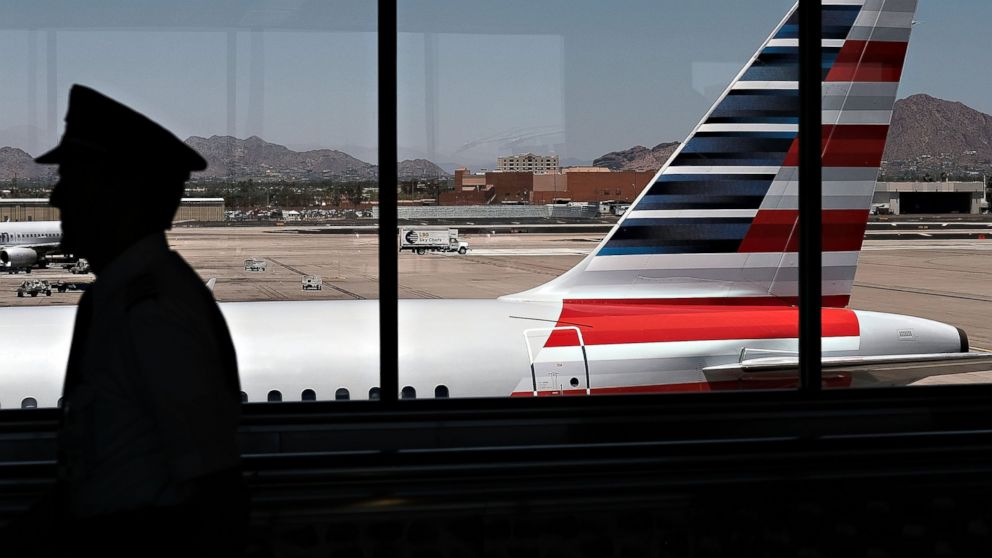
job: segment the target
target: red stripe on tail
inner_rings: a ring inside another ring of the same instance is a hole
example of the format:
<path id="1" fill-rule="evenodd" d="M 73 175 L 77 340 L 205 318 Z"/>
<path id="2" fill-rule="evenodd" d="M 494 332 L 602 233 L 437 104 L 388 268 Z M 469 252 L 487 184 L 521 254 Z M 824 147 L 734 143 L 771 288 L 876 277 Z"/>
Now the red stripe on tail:
<path id="1" fill-rule="evenodd" d="M 717 340 L 798 338 L 798 308 L 785 306 L 764 306 L 674 305 L 659 301 L 655 304 L 629 304 L 622 300 L 590 304 L 585 301 L 565 300 L 558 322 L 559 326 L 579 326 L 586 345 Z M 827 337 L 858 336 L 860 332 L 857 316 L 852 310 L 825 307 L 822 312 L 822 336 Z M 558 330 L 551 334 L 544 347 L 575 346 L 579 343 L 574 330 Z"/>
<path id="2" fill-rule="evenodd" d="M 738 250 L 743 253 L 770 252 L 798 252 L 798 210 L 760 210 L 755 217 Z M 838 251 L 860 251 L 869 215 L 869 210 L 846 210 L 823 210 L 822 215 L 822 249 L 827 252 Z"/>
<path id="3" fill-rule="evenodd" d="M 899 82 L 908 45 L 904 42 L 872 41 L 863 41 L 847 40 L 844 44 L 824 81 L 831 82 L 850 82 L 854 81 L 869 82 Z"/>
<path id="4" fill-rule="evenodd" d="M 888 131 L 888 125 L 822 125 L 822 166 L 827 167 L 880 167 Z M 792 144 L 782 166 L 799 166 L 798 150 L 798 138 Z"/>

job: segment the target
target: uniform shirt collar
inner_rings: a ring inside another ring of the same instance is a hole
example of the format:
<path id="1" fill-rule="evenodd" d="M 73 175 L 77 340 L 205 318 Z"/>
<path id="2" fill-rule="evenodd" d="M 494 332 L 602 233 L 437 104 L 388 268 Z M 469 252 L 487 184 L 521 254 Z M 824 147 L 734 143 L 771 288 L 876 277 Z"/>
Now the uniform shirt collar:
<path id="1" fill-rule="evenodd" d="M 91 288 L 94 292 L 94 304 L 99 305 L 125 286 L 133 279 L 146 272 L 150 263 L 156 260 L 169 252 L 168 246 L 164 232 L 158 232 L 144 236 L 126 249 L 107 265 L 99 275 Z"/>

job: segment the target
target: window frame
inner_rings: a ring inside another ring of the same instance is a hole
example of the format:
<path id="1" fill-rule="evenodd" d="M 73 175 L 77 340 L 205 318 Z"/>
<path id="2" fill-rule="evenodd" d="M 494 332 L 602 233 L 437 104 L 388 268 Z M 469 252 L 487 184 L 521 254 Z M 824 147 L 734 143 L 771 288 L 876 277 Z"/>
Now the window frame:
<path id="1" fill-rule="evenodd" d="M 799 0 L 799 92 L 800 96 L 799 137 L 800 182 L 804 184 L 799 197 L 798 297 L 799 319 L 799 387 L 793 390 L 721 392 L 654 395 L 598 395 L 594 397 L 526 398 L 453 398 L 441 400 L 432 397 L 399 401 L 398 318 L 398 271 L 396 253 L 382 248 L 397 244 L 397 196 L 381 196 L 379 201 L 380 387 L 379 409 L 389 410 L 400 404 L 404 410 L 440 411 L 542 409 L 609 408 L 658 403 L 669 405 L 758 403 L 775 405 L 811 401 L 836 402 L 891 401 L 896 405 L 923 400 L 954 398 L 992 397 L 992 384 L 940 385 L 905 387 L 883 387 L 822 390 L 822 323 L 822 163 L 821 159 L 822 93 L 821 57 L 822 47 L 822 2 L 818 0 Z M 390 182 L 398 184 L 397 169 L 397 0 L 378 0 L 378 78 L 380 192 Z"/>
<path id="2" fill-rule="evenodd" d="M 820 0 L 798 0 L 799 28 L 799 88 L 800 104 L 799 127 L 799 177 L 803 186 L 799 195 L 799 293 L 799 387 L 795 390 L 782 390 L 791 398 L 818 397 L 822 392 L 821 339 L 822 285 L 821 227 L 822 215 L 822 169 L 821 165 L 822 89 L 821 63 L 822 39 L 822 4 Z M 398 225 L 398 198 L 395 194 L 379 196 L 379 273 L 380 407 L 391 408 L 417 399 L 401 399 L 399 386 L 398 261 L 395 251 L 384 248 L 396 245 Z M 391 191 L 387 184 L 398 184 L 398 91 L 397 68 L 398 0 L 378 0 L 378 113 L 379 192 Z M 631 395 L 599 395 L 585 399 L 601 404 L 604 399 L 619 399 L 630 402 Z M 556 398 L 537 398 L 543 401 L 537 405 L 554 406 Z M 518 406 L 520 402 L 494 399 L 501 406 Z M 757 392 L 737 394 L 749 399 L 763 397 Z M 486 400 L 470 399 L 476 404 Z M 419 400 L 437 402 L 436 398 Z M 702 397 L 710 398 L 715 394 L 709 393 Z M 673 395 L 667 394 L 662 398 L 666 400 Z"/>
<path id="3" fill-rule="evenodd" d="M 819 55 L 821 49 L 820 10 L 806 8 L 820 5 L 819 0 L 799 0 L 800 90 L 800 139 L 811 133 L 814 140 L 800 142 L 800 178 L 804 185 L 800 196 L 799 295 L 800 329 L 799 339 L 800 387 L 796 390 L 693 394 L 640 395 L 599 395 L 585 398 L 463 399 L 454 394 L 443 401 L 429 397 L 400 401 L 398 340 L 398 262 L 395 251 L 397 224 L 397 195 L 379 195 L 378 252 L 379 280 L 379 369 L 378 400 L 361 401 L 377 410 L 389 410 L 400 404 L 406 409 L 542 409 L 620 406 L 654 401 L 664 405 L 697 402 L 794 402 L 808 399 L 835 400 L 916 400 L 923 397 L 946 398 L 974 396 L 978 393 L 992 395 L 992 384 L 938 385 L 914 388 L 885 388 L 821 390 L 820 329 L 822 265 L 820 255 L 821 168 L 818 137 L 821 125 Z M 398 0 L 377 0 L 377 86 L 379 169 L 379 191 L 390 192 L 389 184 L 398 184 L 398 51 Z M 872 396 L 860 395 L 860 391 L 872 391 Z M 284 400 L 280 405 L 294 403 Z"/>

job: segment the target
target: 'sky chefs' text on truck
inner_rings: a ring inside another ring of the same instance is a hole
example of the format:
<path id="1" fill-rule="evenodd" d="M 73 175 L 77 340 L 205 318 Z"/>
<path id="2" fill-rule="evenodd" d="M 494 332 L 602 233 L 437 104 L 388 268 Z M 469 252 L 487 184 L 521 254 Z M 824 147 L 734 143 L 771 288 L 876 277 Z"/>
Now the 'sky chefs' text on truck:
<path id="1" fill-rule="evenodd" d="M 400 229 L 400 251 L 407 250 L 415 251 L 418 255 L 428 252 L 457 252 L 461 254 L 466 254 L 468 250 L 468 243 L 458 240 L 458 229 L 449 228 L 445 229 L 405 229 Z"/>

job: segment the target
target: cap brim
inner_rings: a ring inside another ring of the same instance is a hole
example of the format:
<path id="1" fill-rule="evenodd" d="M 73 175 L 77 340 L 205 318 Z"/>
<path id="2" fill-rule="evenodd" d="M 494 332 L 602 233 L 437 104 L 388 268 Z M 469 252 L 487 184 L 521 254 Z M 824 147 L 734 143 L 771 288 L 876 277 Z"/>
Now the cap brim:
<path id="1" fill-rule="evenodd" d="M 208 165 L 206 160 L 197 152 L 191 148 L 187 148 L 189 151 L 187 158 L 189 169 L 191 171 L 202 171 L 206 169 Z"/>
<path id="2" fill-rule="evenodd" d="M 39 164 L 57 164 L 61 162 L 61 156 L 63 153 L 62 145 L 60 145 L 34 159 L 35 162 Z"/>
<path id="3" fill-rule="evenodd" d="M 188 146 L 183 145 L 183 149 L 175 153 L 174 157 L 181 157 L 180 161 L 183 167 L 190 171 L 202 171 L 206 169 L 208 165 L 207 161 L 197 152 Z M 34 159 L 37 164 L 60 164 L 64 162 L 67 157 L 67 147 L 66 142 L 71 143 L 74 149 L 80 147 L 74 140 L 65 140 L 51 150 Z M 83 145 L 84 149 L 89 146 Z"/>

